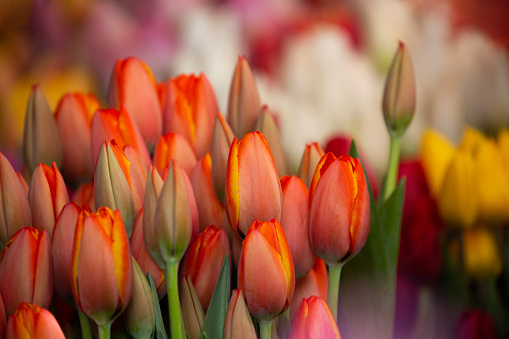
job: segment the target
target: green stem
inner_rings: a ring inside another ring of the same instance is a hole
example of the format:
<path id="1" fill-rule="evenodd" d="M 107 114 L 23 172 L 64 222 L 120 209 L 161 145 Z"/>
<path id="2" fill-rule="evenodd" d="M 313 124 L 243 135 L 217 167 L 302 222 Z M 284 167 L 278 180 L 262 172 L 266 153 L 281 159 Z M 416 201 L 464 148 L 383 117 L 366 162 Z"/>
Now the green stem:
<path id="1" fill-rule="evenodd" d="M 78 310 L 79 317 L 82 335 L 83 339 L 93 339 L 91 327 L 90 323 L 87 316 L 80 310 Z"/>
<path id="2" fill-rule="evenodd" d="M 268 321 L 259 321 L 260 327 L 260 339 L 271 339 L 272 335 L 272 320 Z"/>
<path id="3" fill-rule="evenodd" d="M 328 280 L 328 290 L 327 303 L 332 314 L 335 320 L 337 321 L 338 309 L 338 302 L 339 292 L 340 278 L 342 267 L 342 265 L 334 266 L 329 265 Z"/>
<path id="4" fill-rule="evenodd" d="M 105 325 L 98 325 L 98 327 L 99 339 L 108 339 L 110 338 L 111 330 L 111 322 Z"/>
<path id="5" fill-rule="evenodd" d="M 384 196 L 384 202 L 390 197 L 394 190 L 396 186 L 396 182 L 398 166 L 399 159 L 401 146 L 401 137 L 399 136 L 391 135 L 390 152 L 389 162 L 388 167 L 387 174 L 385 179 Z"/>
<path id="6" fill-rule="evenodd" d="M 185 339 L 185 331 L 183 325 L 183 321 L 180 304 L 178 290 L 178 260 L 170 260 L 167 265 L 165 272 L 165 279 L 167 288 L 169 308 L 169 315 L 170 333 L 172 339 Z"/>

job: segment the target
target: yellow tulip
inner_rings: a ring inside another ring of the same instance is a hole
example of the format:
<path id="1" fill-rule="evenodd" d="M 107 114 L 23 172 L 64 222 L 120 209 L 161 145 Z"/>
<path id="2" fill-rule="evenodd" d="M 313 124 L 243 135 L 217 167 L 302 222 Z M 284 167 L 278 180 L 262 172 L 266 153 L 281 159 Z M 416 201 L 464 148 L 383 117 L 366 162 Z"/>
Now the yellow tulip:
<path id="1" fill-rule="evenodd" d="M 480 145 L 484 143 L 487 139 L 482 132 L 470 127 L 467 127 L 464 132 L 460 146 L 460 148 L 471 153 L 475 157 L 479 149 Z"/>

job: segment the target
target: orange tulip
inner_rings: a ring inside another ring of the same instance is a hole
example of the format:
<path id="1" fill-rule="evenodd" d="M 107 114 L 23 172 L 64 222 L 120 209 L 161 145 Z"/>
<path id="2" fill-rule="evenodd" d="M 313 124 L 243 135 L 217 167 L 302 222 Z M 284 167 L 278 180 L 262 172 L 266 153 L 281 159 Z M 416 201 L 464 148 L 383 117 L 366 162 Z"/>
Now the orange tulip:
<path id="1" fill-rule="evenodd" d="M 238 287 L 244 291 L 244 297 L 250 313 L 260 321 L 269 321 L 288 309 L 294 293 L 295 278 L 292 258 L 284 232 L 277 220 L 273 220 L 264 222 L 254 221 L 246 235 L 243 244 L 238 271 Z"/>
<path id="2" fill-rule="evenodd" d="M 91 150 L 92 160 L 94 164 L 96 163 L 100 148 L 102 144 L 106 140 L 115 139 L 120 149 L 123 150 L 126 145 L 131 145 L 138 153 L 142 161 L 146 168 L 150 167 L 151 161 L 150 156 L 140 133 L 137 127 L 125 109 L 121 108 L 119 110 L 113 109 L 100 109 L 95 112 L 92 118 L 91 127 Z"/>
<path id="3" fill-rule="evenodd" d="M 167 133 L 159 139 L 154 152 L 154 165 L 159 172 L 168 167 L 172 159 L 177 160 L 181 167 L 185 170 L 187 175 L 190 176 L 193 169 L 197 162 L 196 156 L 192 147 L 182 135 L 178 133 Z"/>
<path id="4" fill-rule="evenodd" d="M 133 200 L 134 209 L 135 215 L 139 214 L 143 207 L 144 199 L 144 193 L 147 176 L 147 170 L 140 157 L 138 153 L 132 146 L 128 145 L 124 147 L 124 153 L 126 157 L 130 164 L 131 186 L 131 192 Z"/>
<path id="5" fill-rule="evenodd" d="M 5 156 L 0 151 L 0 248 L 2 251 L 9 239 L 21 228 L 32 224 L 32 219 L 30 206 L 21 181 L 18 178 L 16 173 Z"/>
<path id="6" fill-rule="evenodd" d="M 287 172 L 286 165 L 286 156 L 282 144 L 279 130 L 272 112 L 267 105 L 263 105 L 260 110 L 254 129 L 263 133 L 270 147 L 278 173 L 279 177 L 285 176 Z"/>
<path id="7" fill-rule="evenodd" d="M 328 265 L 335 266 L 346 262 L 357 254 L 365 244 L 369 232 L 370 218 L 370 205 L 367 185 L 362 166 L 358 158 L 352 158 L 348 155 L 344 155 L 337 158 L 331 153 L 327 153 L 321 160 L 317 166 L 310 190 L 310 220 L 309 225 L 311 246 L 316 255 L 322 258 Z"/>
<path id="8" fill-rule="evenodd" d="M 24 227 L 14 234 L 6 245 L 0 267 L 0 294 L 2 295 L 7 316 L 13 313 L 20 302 L 28 302 L 36 304 L 44 308 L 48 308 L 52 299 L 53 287 L 53 274 L 50 239 L 46 231 L 39 232 L 36 228 L 28 227 Z"/>
<path id="9" fill-rule="evenodd" d="M 150 69 L 143 61 L 133 57 L 130 57 L 123 60 L 117 59 L 110 81 L 109 92 L 109 105 L 118 109 L 125 108 L 132 119 L 149 149 L 153 149 L 154 145 L 162 133 L 162 114 L 157 89 L 157 85 Z"/>
<path id="10" fill-rule="evenodd" d="M 224 323 L 223 338 L 228 339 L 242 338 L 249 339 L 256 339 L 257 337 L 255 329 L 244 299 L 243 292 L 240 288 L 233 291 L 228 307 Z"/>
<path id="11" fill-rule="evenodd" d="M 61 98 L 59 103 L 55 112 L 55 118 L 58 130 L 61 140 L 67 141 L 62 143 L 62 151 L 63 155 L 62 164 L 62 172 L 65 177 L 72 180 L 88 179 L 92 177 L 94 171 L 92 159 L 90 152 L 90 145 L 91 121 L 93 114 L 100 106 L 99 102 L 93 94 L 77 93 L 67 93 Z"/>
<path id="12" fill-rule="evenodd" d="M 281 220 L 282 206 L 282 194 L 281 185 L 268 143 L 261 132 L 250 132 L 241 140 L 234 138 L 231 147 L 228 162 L 226 184 L 226 210 L 229 222 L 234 232 L 243 238 L 254 220 Z"/>
<path id="13" fill-rule="evenodd" d="M 295 176 L 284 176 L 281 181 L 283 196 L 283 205 L 281 221 L 281 225 L 285 233 L 292 256 L 294 262 L 296 279 L 305 276 L 312 268 L 315 261 L 316 257 L 312 250 L 309 239 L 309 205 L 308 200 L 309 196 L 309 192 L 306 186 L 302 180 Z"/>
<path id="14" fill-rule="evenodd" d="M 120 212 L 117 210 L 113 212 L 108 207 L 102 207 L 95 213 L 81 212 L 77 220 L 72 257 L 72 264 L 71 283 L 76 303 L 82 312 L 95 321 L 97 325 L 104 326 L 109 324 L 124 311 L 131 297 L 133 282 L 133 277 L 131 257 L 128 240 Z"/>
<path id="15" fill-rule="evenodd" d="M 307 144 L 300 163 L 298 171 L 298 175 L 305 183 L 308 188 L 309 188 L 317 165 L 325 153 L 321 147 L 317 142 L 313 142 L 315 143 Z"/>
<path id="16" fill-rule="evenodd" d="M 181 133 L 187 140 L 194 149 L 197 157 L 203 157 L 210 149 L 214 122 L 218 109 L 218 104 L 212 86 L 205 75 L 202 72 L 199 76 L 191 75 L 181 75 L 175 78 L 170 78 L 168 82 L 167 91 L 167 99 L 163 111 L 163 117 L 164 123 L 163 132 Z"/>
<path id="17" fill-rule="evenodd" d="M 77 206 L 81 206 L 85 203 L 92 211 L 96 210 L 95 198 L 94 185 L 93 181 L 88 183 L 84 183 L 80 185 L 73 195 L 72 200 Z"/>
<path id="18" fill-rule="evenodd" d="M 54 162 L 51 168 L 44 164 L 39 164 L 36 168 L 33 173 L 29 191 L 28 199 L 31 206 L 33 226 L 41 231 L 46 230 L 51 239 L 55 222 L 61 210 L 65 204 L 69 202 L 67 190 L 63 179 Z"/>
<path id="19" fill-rule="evenodd" d="M 64 333 L 52 313 L 45 309 L 33 304 L 22 302 L 16 309 L 15 313 L 10 316 L 7 328 L 7 338 L 44 338 L 65 339 Z"/>
<path id="20" fill-rule="evenodd" d="M 303 299 L 296 315 L 292 322 L 292 327 L 289 336 L 290 339 L 309 338 L 341 338 L 338 327 L 334 318 L 326 303 L 322 298 L 316 296 L 312 296 L 307 299 Z"/>
<path id="21" fill-rule="evenodd" d="M 211 151 L 212 173 L 212 178 L 216 194 L 223 204 L 225 201 L 225 185 L 227 169 L 228 158 L 230 147 L 234 137 L 234 135 L 228 123 L 219 112 L 215 121 L 212 139 Z"/>
<path id="22" fill-rule="evenodd" d="M 180 267 L 180 276 L 190 275 L 194 287 L 205 312 L 206 313 L 220 274 L 225 255 L 230 259 L 231 255 L 229 240 L 225 231 L 210 224 L 198 237 L 191 245 Z"/>
<path id="23" fill-rule="evenodd" d="M 306 299 L 314 295 L 319 297 L 325 300 L 327 298 L 328 290 L 328 273 L 326 264 L 321 258 L 317 258 L 311 271 L 305 276 L 296 281 L 294 297 L 293 298 L 290 307 L 290 319 L 293 319 L 303 298 Z"/>

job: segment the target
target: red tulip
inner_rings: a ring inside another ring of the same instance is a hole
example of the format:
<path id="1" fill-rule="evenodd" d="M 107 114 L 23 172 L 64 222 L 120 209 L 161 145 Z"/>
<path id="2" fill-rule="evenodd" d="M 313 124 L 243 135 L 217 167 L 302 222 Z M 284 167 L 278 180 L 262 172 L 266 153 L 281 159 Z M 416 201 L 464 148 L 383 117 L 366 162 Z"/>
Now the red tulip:
<path id="1" fill-rule="evenodd" d="M 282 194 L 281 185 L 268 143 L 261 132 L 250 132 L 241 140 L 234 138 L 231 147 L 228 162 L 226 184 L 226 210 L 230 226 L 242 239 L 246 234 L 249 227 L 255 220 L 281 220 L 282 208 Z"/>
<path id="2" fill-rule="evenodd" d="M 211 225 L 204 230 L 192 244 L 182 262 L 180 269 L 180 275 L 183 276 L 189 275 L 196 291 L 198 297 L 206 313 L 220 274 L 222 265 L 225 257 L 227 254 L 231 264 L 231 254 L 229 241 L 226 232 Z"/>
<path id="3" fill-rule="evenodd" d="M 109 92 L 109 105 L 118 109 L 125 108 L 136 125 L 144 141 L 148 146 L 152 150 L 162 133 L 162 114 L 157 89 L 157 85 L 150 69 L 143 61 L 133 57 L 130 57 L 123 60 L 117 59 L 110 81 Z"/>
<path id="4" fill-rule="evenodd" d="M 47 310 L 36 305 L 28 303 L 20 303 L 16 309 L 15 313 L 10 316 L 7 328 L 7 338 L 44 338 L 65 339 L 63 332 L 53 314 Z"/>
<path id="5" fill-rule="evenodd" d="M 479 310 L 473 310 L 471 311 L 465 311 L 461 314 L 457 324 L 456 328 L 455 339 L 492 339 L 497 338 L 496 330 L 495 325 L 490 315 Z"/>
<path id="6" fill-rule="evenodd" d="M 198 158 L 204 156 L 210 149 L 211 144 L 214 120 L 218 111 L 218 106 L 214 92 L 210 83 L 205 75 L 202 72 L 199 76 L 191 75 L 181 75 L 175 78 L 170 78 L 168 82 L 166 102 L 163 107 L 164 133 L 170 132 L 182 134 L 193 148 Z"/>
<path id="7" fill-rule="evenodd" d="M 324 154 L 325 154 L 321 146 L 316 142 L 309 144 L 307 144 L 300 163 L 298 171 L 298 175 L 305 183 L 307 187 L 310 187 L 311 182 L 317 165 Z"/>
<path id="8" fill-rule="evenodd" d="M 106 207 L 102 207 L 95 213 L 89 213 L 83 210 L 79 215 L 76 227 L 73 250 L 71 283 L 76 303 L 82 312 L 95 321 L 97 325 L 104 326 L 110 323 L 124 311 L 131 297 L 133 282 L 133 276 L 130 249 L 127 236 L 120 212 L 118 210 L 114 212 Z"/>
<path id="9" fill-rule="evenodd" d="M 180 166 L 185 170 L 187 175 L 190 176 L 193 169 L 197 162 L 196 156 L 192 147 L 182 135 L 178 133 L 167 133 L 158 140 L 154 153 L 154 165 L 159 172 L 168 167 L 172 159 L 177 160 Z"/>
<path id="10" fill-rule="evenodd" d="M 318 296 L 324 300 L 327 298 L 328 288 L 328 276 L 327 267 L 324 261 L 320 258 L 316 258 L 313 268 L 307 275 L 301 278 L 296 282 L 294 295 L 290 307 L 290 319 L 293 319 L 302 299 L 311 297 L 313 295 Z"/>
<path id="11" fill-rule="evenodd" d="M 240 288 L 233 291 L 228 307 L 225 319 L 223 333 L 223 339 L 230 339 L 241 338 L 250 339 L 256 339 L 257 337 L 255 329 L 244 299 L 243 292 Z"/>
<path id="12" fill-rule="evenodd" d="M 367 185 L 363 170 L 359 159 L 344 155 L 338 158 L 331 153 L 327 153 L 321 160 L 317 166 L 310 190 L 310 238 L 311 246 L 316 255 L 320 257 L 329 265 L 335 266 L 339 264 L 343 264 L 357 254 L 365 244 L 369 232 L 370 214 L 370 205 Z"/>
<path id="13" fill-rule="evenodd" d="M 296 280 L 304 276 L 312 269 L 316 256 L 312 250 L 309 239 L 309 209 L 308 204 L 309 192 L 306 186 L 302 180 L 295 176 L 286 176 L 281 179 L 281 183 L 283 195 L 283 206 L 281 224 L 288 242 L 294 263 Z"/>
<path id="14" fill-rule="evenodd" d="M 7 327 L 7 317 L 5 307 L 2 297 L 0 293 L 0 337 L 1 339 L 5 338 L 6 331 Z"/>
<path id="15" fill-rule="evenodd" d="M 69 202 L 67 190 L 63 179 L 54 162 L 51 168 L 44 164 L 39 164 L 34 171 L 31 180 L 28 199 L 31 206 L 33 226 L 41 231 L 45 229 L 51 239 L 55 222 L 63 206 Z"/>
<path id="16" fill-rule="evenodd" d="M 307 338 L 341 338 L 338 327 L 334 318 L 326 303 L 322 298 L 315 296 L 311 296 L 310 298 L 302 300 L 296 315 L 292 322 L 292 327 L 289 336 L 290 339 Z"/>
<path id="17" fill-rule="evenodd" d="M 295 280 L 292 258 L 284 232 L 277 220 L 273 220 L 265 222 L 253 222 L 244 240 L 238 271 L 238 287 L 244 291 L 244 297 L 250 313 L 260 321 L 270 321 L 288 308 L 294 294 Z"/>
<path id="18" fill-rule="evenodd" d="M 53 287 L 53 274 L 50 239 L 46 231 L 39 232 L 36 228 L 28 227 L 24 227 L 13 235 L 13 236 L 6 245 L 0 267 L 0 292 L 3 298 L 4 303 L 7 316 L 13 313 L 20 302 L 27 302 L 36 304 L 44 308 L 48 308 L 52 299 Z"/>

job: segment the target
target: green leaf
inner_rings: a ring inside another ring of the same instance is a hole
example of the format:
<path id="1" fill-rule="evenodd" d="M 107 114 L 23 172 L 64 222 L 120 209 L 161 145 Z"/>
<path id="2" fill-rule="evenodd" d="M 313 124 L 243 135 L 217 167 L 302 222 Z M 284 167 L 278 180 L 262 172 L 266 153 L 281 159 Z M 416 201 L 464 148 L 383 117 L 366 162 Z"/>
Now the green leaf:
<path id="1" fill-rule="evenodd" d="M 230 264 L 228 256 L 227 254 L 224 259 L 219 278 L 209 305 L 209 307 L 205 316 L 200 336 L 202 338 L 218 339 L 223 337 L 224 322 L 230 297 Z"/>
<path id="2" fill-rule="evenodd" d="M 155 326 L 153 336 L 153 338 L 158 339 L 168 339 L 168 337 L 164 327 L 159 301 L 154 282 L 152 277 L 148 271 L 147 274 L 147 279 L 150 285 L 152 293 L 154 299 L 155 311 Z"/>

